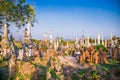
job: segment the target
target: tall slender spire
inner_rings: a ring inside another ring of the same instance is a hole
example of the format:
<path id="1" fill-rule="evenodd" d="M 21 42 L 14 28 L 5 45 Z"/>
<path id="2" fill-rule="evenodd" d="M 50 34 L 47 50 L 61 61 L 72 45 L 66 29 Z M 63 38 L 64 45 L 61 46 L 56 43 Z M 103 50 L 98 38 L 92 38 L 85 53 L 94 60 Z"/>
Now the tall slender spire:
<path id="1" fill-rule="evenodd" d="M 87 46 L 90 46 L 89 38 L 89 34 L 87 37 Z"/>
<path id="2" fill-rule="evenodd" d="M 104 45 L 104 36 L 102 34 L 102 45 Z"/>
<path id="3" fill-rule="evenodd" d="M 50 39 L 50 42 L 52 45 L 53 41 L 52 29 L 49 34 L 51 35 L 49 35 Z"/>
<path id="4" fill-rule="evenodd" d="M 113 37 L 111 32 L 110 36 L 110 40 L 112 40 L 112 36 Z"/>
<path id="5" fill-rule="evenodd" d="M 69 46 L 69 42 L 67 40 L 67 49 Z"/>
<path id="6" fill-rule="evenodd" d="M 59 45 L 59 40 L 57 38 L 56 42 L 57 48 Z"/>
<path id="7" fill-rule="evenodd" d="M 76 36 L 75 45 L 78 44 L 78 38 Z"/>
<path id="8" fill-rule="evenodd" d="M 100 42 L 100 37 L 101 37 L 99 33 L 97 36 L 97 43 L 99 46 Z"/>
<path id="9" fill-rule="evenodd" d="M 31 43 L 31 21 L 28 21 L 27 26 L 26 30 L 25 28 L 24 39 L 24 43 Z"/>
<path id="10" fill-rule="evenodd" d="M 96 45 L 96 34 L 95 37 L 95 41 L 94 45 Z"/>
<path id="11" fill-rule="evenodd" d="M 44 41 L 47 41 L 47 33 L 45 31 L 44 36 Z"/>
<path id="12" fill-rule="evenodd" d="M 27 28 L 27 35 L 30 40 L 31 38 L 31 25 L 30 21 L 28 21 Z"/>

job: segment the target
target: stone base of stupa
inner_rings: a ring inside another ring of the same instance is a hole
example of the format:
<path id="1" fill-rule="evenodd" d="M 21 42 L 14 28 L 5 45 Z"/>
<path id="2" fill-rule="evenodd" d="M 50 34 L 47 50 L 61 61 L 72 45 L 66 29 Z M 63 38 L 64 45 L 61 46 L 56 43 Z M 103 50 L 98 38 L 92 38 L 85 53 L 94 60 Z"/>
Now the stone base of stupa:
<path id="1" fill-rule="evenodd" d="M 23 43 L 29 44 L 33 42 L 32 41 L 30 37 L 26 37 L 25 39 L 24 37 Z"/>
<path id="2" fill-rule="evenodd" d="M 8 39 L 5 37 L 3 37 L 2 40 L 3 43 L 9 43 Z"/>

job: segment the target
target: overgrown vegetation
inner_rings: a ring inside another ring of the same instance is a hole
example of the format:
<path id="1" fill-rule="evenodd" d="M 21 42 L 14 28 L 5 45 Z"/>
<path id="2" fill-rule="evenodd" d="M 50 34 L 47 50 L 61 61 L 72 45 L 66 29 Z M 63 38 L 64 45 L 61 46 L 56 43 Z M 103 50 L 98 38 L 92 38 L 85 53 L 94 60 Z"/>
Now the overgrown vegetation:
<path id="1" fill-rule="evenodd" d="M 8 60 L 1 59 L 0 62 L 0 80 L 8 80 Z"/>
<path id="2" fill-rule="evenodd" d="M 35 42 L 36 45 L 39 46 L 39 40 L 33 39 L 32 38 L 32 42 Z"/>
<path id="3" fill-rule="evenodd" d="M 103 45 L 101 44 L 98 45 L 96 45 L 95 48 L 96 50 L 100 50 L 100 48 L 105 51 L 108 49 Z"/>

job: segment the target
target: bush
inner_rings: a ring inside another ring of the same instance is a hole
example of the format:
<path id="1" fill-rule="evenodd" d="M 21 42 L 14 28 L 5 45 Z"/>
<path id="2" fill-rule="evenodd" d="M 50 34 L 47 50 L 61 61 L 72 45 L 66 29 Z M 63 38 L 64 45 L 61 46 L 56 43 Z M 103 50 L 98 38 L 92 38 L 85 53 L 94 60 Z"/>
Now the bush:
<path id="1" fill-rule="evenodd" d="M 91 71 L 91 80 L 99 80 L 99 76 L 97 71 L 96 70 L 92 70 L 94 71 Z"/>
<path id="2" fill-rule="evenodd" d="M 21 47 L 21 43 L 17 41 L 14 41 L 15 46 L 20 49 Z"/>
<path id="3" fill-rule="evenodd" d="M 32 42 L 36 42 L 35 43 L 38 47 L 39 44 L 39 40 L 33 39 L 32 38 Z"/>
<path id="4" fill-rule="evenodd" d="M 85 69 L 81 69 L 83 70 L 78 70 L 77 73 L 81 74 L 79 75 L 84 75 L 86 71 Z"/>
<path id="5" fill-rule="evenodd" d="M 113 64 L 117 64 L 120 63 L 120 62 L 112 59 L 108 59 L 109 63 L 115 65 Z"/>
<path id="6" fill-rule="evenodd" d="M 95 48 L 97 50 L 99 50 L 101 47 L 105 52 L 107 49 L 104 45 L 100 44 L 101 45 L 96 45 Z"/>

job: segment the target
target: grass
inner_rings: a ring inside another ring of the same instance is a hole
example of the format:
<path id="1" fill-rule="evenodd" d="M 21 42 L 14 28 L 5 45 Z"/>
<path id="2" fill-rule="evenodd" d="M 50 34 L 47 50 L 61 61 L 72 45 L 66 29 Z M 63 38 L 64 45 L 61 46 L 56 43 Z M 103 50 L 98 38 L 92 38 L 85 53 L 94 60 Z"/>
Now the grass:
<path id="1" fill-rule="evenodd" d="M 17 41 L 14 41 L 14 43 L 17 47 L 18 48 L 20 49 L 21 45 L 21 43 Z"/>
<path id="2" fill-rule="evenodd" d="M 16 74 L 13 79 L 13 80 L 17 80 L 16 79 L 18 76 L 19 80 L 24 80 L 22 74 L 20 73 L 16 73 Z"/>
<path id="3" fill-rule="evenodd" d="M 114 64 L 119 64 L 120 62 L 116 60 L 110 59 L 108 59 L 109 64 L 116 65 Z"/>
<path id="4" fill-rule="evenodd" d="M 3 67 L 5 68 L 0 68 L 0 80 L 8 80 L 8 67 Z"/>
<path id="5" fill-rule="evenodd" d="M 5 67 L 8 65 L 7 61 L 4 61 L 0 62 L 0 68 Z"/>
<path id="6" fill-rule="evenodd" d="M 85 69 L 80 69 L 82 70 L 78 70 L 77 73 L 81 74 L 79 75 L 84 75 L 86 71 Z"/>
<path id="7" fill-rule="evenodd" d="M 105 78 L 109 80 L 110 79 L 112 78 L 111 73 L 112 68 L 113 69 L 117 69 L 119 74 L 120 66 L 120 65 L 118 61 L 112 59 L 108 59 L 108 62 L 110 63 L 106 64 L 98 64 L 97 66 L 101 68 L 103 72 L 107 73 L 105 74 L 101 74 L 100 76 Z M 116 74 L 115 72 L 114 74 Z"/>
<path id="8" fill-rule="evenodd" d="M 75 73 L 71 75 L 72 80 L 81 80 Z"/>
<path id="9" fill-rule="evenodd" d="M 46 75 L 42 74 L 39 76 L 39 79 L 42 80 L 46 80 Z"/>
<path id="10" fill-rule="evenodd" d="M 46 72 L 46 67 L 42 66 L 40 66 L 43 70 L 43 72 Z"/>
<path id="11" fill-rule="evenodd" d="M 1 60 L 0 63 L 0 80 L 8 80 L 8 65 L 7 60 Z"/>
<path id="12" fill-rule="evenodd" d="M 104 70 L 109 71 L 109 69 L 116 68 L 120 68 L 120 63 L 119 65 L 120 62 L 112 59 L 108 59 L 109 64 L 100 64 L 96 65 L 99 66 L 104 69 Z"/>
<path id="13" fill-rule="evenodd" d="M 52 77 L 56 80 L 60 80 L 60 76 L 59 78 L 60 75 L 56 75 L 55 71 L 53 70 L 55 69 L 50 69 L 49 67 L 49 71 Z"/>
<path id="14" fill-rule="evenodd" d="M 35 63 L 31 63 L 35 66 L 33 67 L 35 67 L 39 66 Z"/>
<path id="15" fill-rule="evenodd" d="M 42 66 L 39 67 L 42 68 L 42 72 L 43 70 L 42 74 L 39 75 L 39 79 L 42 80 L 46 80 L 46 67 Z"/>
<path id="16" fill-rule="evenodd" d="M 99 76 L 97 71 L 96 70 L 92 70 L 94 71 L 91 71 L 91 80 L 99 80 Z"/>

